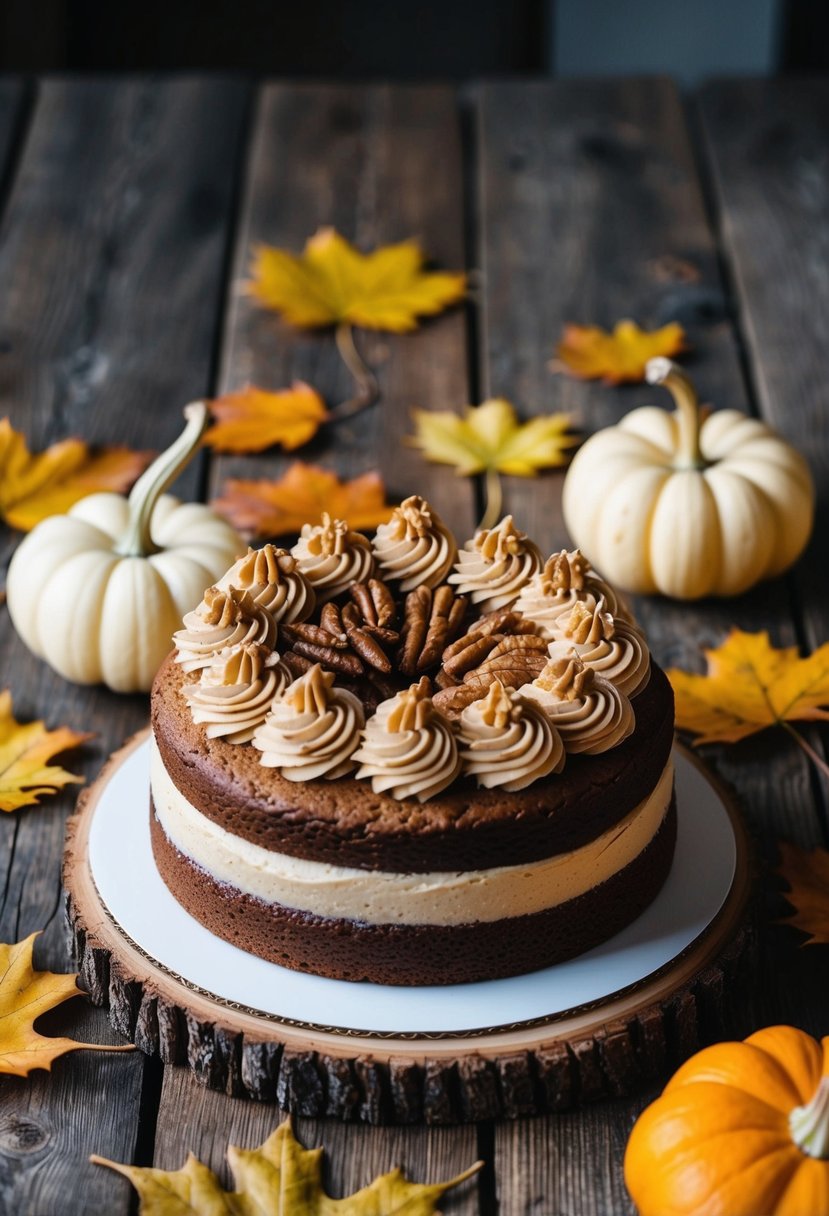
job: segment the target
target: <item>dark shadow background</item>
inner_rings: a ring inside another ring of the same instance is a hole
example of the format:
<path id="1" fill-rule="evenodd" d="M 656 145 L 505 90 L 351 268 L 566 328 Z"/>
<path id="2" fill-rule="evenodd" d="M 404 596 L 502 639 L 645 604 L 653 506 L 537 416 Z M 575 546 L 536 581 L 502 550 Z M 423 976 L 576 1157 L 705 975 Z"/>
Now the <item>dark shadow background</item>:
<path id="1" fill-rule="evenodd" d="M 0 71 L 72 71 L 225 70 L 285 76 L 380 77 L 393 79 L 460 78 L 478 75 L 554 73 L 557 6 L 564 0 L 291 0 L 61 0 L 0 0 Z M 824 0 L 775 0 L 771 55 L 763 70 L 789 72 L 825 70 L 829 65 L 829 4 Z M 631 71 L 636 71 L 634 35 L 648 24 L 646 0 L 612 0 L 623 5 L 631 27 Z M 592 8 L 589 18 L 601 24 L 602 0 L 568 0 Z M 716 30 L 710 42 L 718 71 L 723 60 L 723 45 L 717 45 Z M 676 1 L 692 12 L 701 0 L 662 0 L 662 10 Z M 742 32 L 748 37 L 752 10 L 749 5 Z M 709 19 L 716 23 L 717 4 L 708 1 Z M 615 47 L 613 71 L 618 71 L 619 50 Z"/>

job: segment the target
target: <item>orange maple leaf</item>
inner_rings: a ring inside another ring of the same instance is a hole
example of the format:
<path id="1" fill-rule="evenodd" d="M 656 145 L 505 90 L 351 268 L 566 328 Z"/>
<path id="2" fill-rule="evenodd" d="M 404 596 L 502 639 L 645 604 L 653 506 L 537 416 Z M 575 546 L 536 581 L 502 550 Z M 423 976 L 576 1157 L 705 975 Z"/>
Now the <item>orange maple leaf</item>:
<path id="1" fill-rule="evenodd" d="M 790 888 L 785 897 L 795 910 L 794 914 L 784 921 L 810 935 L 804 945 L 829 943 L 829 850 L 817 847 L 809 851 L 781 840 L 780 844 L 781 862 L 777 871 Z"/>
<path id="2" fill-rule="evenodd" d="M 566 325 L 560 342 L 556 348 L 556 358 L 551 365 L 552 370 L 566 372 L 580 379 L 602 379 L 609 384 L 643 381 L 645 377 L 645 368 L 649 359 L 658 356 L 670 357 L 686 349 L 685 332 L 679 324 L 672 323 L 654 331 L 644 331 L 632 320 L 621 320 L 610 333 L 596 326 Z"/>
<path id="3" fill-rule="evenodd" d="M 65 513 L 75 502 L 92 493 L 107 490 L 118 492 L 127 490 L 151 461 L 154 453 L 121 447 L 105 448 L 94 454 L 83 440 L 68 439 L 55 443 L 41 453 L 31 454 L 22 433 L 15 431 L 7 418 L 0 421 L 0 514 L 10 526 L 26 532 L 47 516 Z"/>
<path id="4" fill-rule="evenodd" d="M 84 779 L 47 762 L 56 755 L 75 747 L 91 738 L 92 734 L 73 731 L 67 726 L 48 731 L 41 720 L 22 725 L 13 718 L 11 693 L 6 690 L 0 694 L 0 810 L 7 812 L 38 803 L 41 795 L 54 793 L 69 783 L 82 783 Z"/>
<path id="5" fill-rule="evenodd" d="M 90 1044 L 63 1037 L 44 1037 L 34 1030 L 35 1019 L 69 999 L 83 995 L 76 982 L 77 975 L 35 971 L 32 962 L 33 945 L 37 932 L 20 942 L 15 944 L 0 943 L 0 1073 L 24 1077 L 36 1068 L 50 1070 L 54 1060 L 68 1052 L 81 1049 L 112 1051 L 134 1050 L 132 1044 L 122 1045 Z"/>
<path id="6" fill-rule="evenodd" d="M 462 273 L 424 271 L 424 254 L 413 240 L 381 247 L 364 255 L 332 228 L 323 228 L 307 241 L 302 255 L 263 244 L 255 248 L 249 292 L 263 305 L 280 313 L 290 323 L 303 329 L 345 323 L 371 329 L 405 333 L 416 328 L 418 316 L 435 315 L 464 297 L 467 277 Z"/>
<path id="7" fill-rule="evenodd" d="M 222 495 L 212 502 L 213 507 L 243 533 L 252 537 L 267 537 L 299 532 L 304 523 L 318 521 L 325 510 L 334 517 L 346 519 L 353 529 L 370 529 L 389 519 L 393 508 L 385 502 L 385 487 L 379 472 L 369 472 L 349 481 L 341 482 L 332 470 L 295 461 L 279 481 L 229 479 L 224 485 Z"/>
<path id="8" fill-rule="evenodd" d="M 268 391 L 250 385 L 241 390 L 226 394 L 210 402 L 211 413 L 219 421 L 206 432 L 204 442 L 220 452 L 257 452 L 277 444 L 288 450 L 302 446 L 315 435 L 320 425 L 329 416 L 321 396 L 308 384 L 297 381 L 288 390 Z"/>
<path id="9" fill-rule="evenodd" d="M 708 668 L 707 675 L 692 674 L 675 668 L 667 672 L 676 696 L 676 723 L 678 728 L 698 735 L 695 744 L 714 742 L 734 742 L 773 725 L 783 725 L 802 743 L 799 736 L 787 724 L 794 720 L 829 720 L 829 684 L 829 643 L 825 643 L 806 658 L 800 658 L 795 647 L 777 649 L 771 645 L 767 632 L 752 634 L 734 628 L 720 647 L 705 651 Z"/>

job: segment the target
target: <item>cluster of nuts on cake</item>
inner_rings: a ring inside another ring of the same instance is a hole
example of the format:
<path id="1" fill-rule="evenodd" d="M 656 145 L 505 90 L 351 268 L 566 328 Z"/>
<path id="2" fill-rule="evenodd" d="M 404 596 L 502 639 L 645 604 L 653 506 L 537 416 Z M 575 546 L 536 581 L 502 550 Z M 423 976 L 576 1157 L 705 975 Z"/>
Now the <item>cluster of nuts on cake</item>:
<path id="1" fill-rule="evenodd" d="M 623 604 L 577 550 L 557 552 L 545 561 L 536 545 L 506 517 L 491 529 L 480 531 L 459 550 L 450 531 L 422 497 L 405 499 L 371 540 L 324 514 L 320 525 L 306 525 L 290 552 L 268 544 L 241 557 L 186 618 L 175 636 L 176 660 L 187 674 L 182 689 L 194 719 L 213 738 L 256 747 L 263 765 L 278 768 L 288 780 L 331 779 L 350 773 L 397 798 L 429 799 L 461 776 L 473 776 L 479 785 L 516 791 L 562 768 L 567 752 L 599 753 L 617 745 L 632 732 L 635 720 L 630 700 L 648 683 L 650 662 L 647 644 Z"/>

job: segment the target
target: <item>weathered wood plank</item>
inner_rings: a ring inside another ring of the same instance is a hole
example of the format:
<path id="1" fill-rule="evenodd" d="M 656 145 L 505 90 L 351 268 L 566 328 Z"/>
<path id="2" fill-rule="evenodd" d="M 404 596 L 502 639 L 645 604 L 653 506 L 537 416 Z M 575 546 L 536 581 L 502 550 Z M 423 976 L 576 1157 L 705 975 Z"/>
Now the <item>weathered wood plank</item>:
<path id="1" fill-rule="evenodd" d="M 453 91 L 443 88 L 271 85 L 260 94 L 234 260 L 234 293 L 229 303 L 218 387 L 226 391 L 250 381 L 272 389 L 305 378 L 333 404 L 349 396 L 353 388 L 328 332 L 297 333 L 254 304 L 243 291 L 252 245 L 262 241 L 298 250 L 318 227 L 332 225 L 363 249 L 415 235 L 442 267 L 462 268 L 464 257 L 459 119 Z M 411 429 L 409 408 L 461 406 L 468 400 L 465 316 L 459 309 L 403 336 L 358 334 L 359 346 L 379 377 L 382 401 L 349 422 L 327 428 L 300 458 L 316 460 L 349 477 L 379 465 L 393 498 L 412 492 L 424 493 L 465 537 L 474 525 L 473 487 L 426 463 L 401 441 Z M 353 1138 L 345 1143 L 346 1130 L 330 1124 L 302 1123 L 308 1142 L 330 1142 L 337 1161 L 336 1193 L 360 1186 L 375 1172 L 399 1159 L 414 1177 L 450 1176 L 475 1159 L 474 1131 L 421 1129 L 403 1142 L 400 1131 L 368 1127 L 352 1128 Z M 370 1061 L 353 1077 L 340 1077 L 333 1093 L 327 1076 L 325 1088 L 303 1084 L 301 1097 L 292 1091 L 303 1062 L 283 1058 L 280 1074 L 282 1098 L 308 1113 L 351 1113 L 371 1121 L 389 1097 L 375 1088 Z M 158 1116 L 157 1151 L 166 1160 L 184 1157 L 189 1126 L 198 1118 L 183 1089 L 166 1080 Z M 270 477 L 281 474 L 290 462 L 274 451 L 254 458 L 222 457 L 211 461 L 210 484 L 216 490 L 227 476 Z M 446 1211 L 474 1211 L 477 1206 L 449 1207 Z"/>
<path id="2" fill-rule="evenodd" d="M 182 403 L 208 390 L 213 343 L 221 308 L 223 256 L 233 197 L 233 168 L 243 133 L 247 89 L 233 82 L 164 81 L 49 81 L 42 86 L 3 221 L 0 260 L 4 289 L 0 310 L 0 407 L 37 447 L 76 432 L 93 441 L 119 441 L 145 447 L 162 446 L 180 430 Z M 23 1154 L 12 1130 L 0 1144 L 0 1192 L 12 1211 L 115 1212 L 127 1210 L 120 1181 L 87 1162 L 90 1151 L 128 1161 L 136 1149 L 144 1072 L 143 1057 L 78 1053 L 56 1063 L 50 1078 L 0 1082 L 6 1127 L 28 1119 L 37 1124 L 37 1152 Z M 44 928 L 35 956 L 40 966 L 69 970 L 59 885 L 64 826 L 74 798 L 70 791 L 39 806 L 2 819 L 0 937 L 7 941 Z M 147 700 L 68 685 L 24 651 L 4 614 L 0 626 L 7 682 L 22 720 L 41 716 L 97 732 L 74 766 L 88 775 L 147 718 Z M 104 1014 L 76 1003 L 55 1019 L 54 1028 L 77 1037 L 114 1041 Z M 182 478 L 181 491 L 191 495 L 199 485 L 197 469 Z M 6 553 L 18 538 L 5 534 Z"/>
<path id="3" fill-rule="evenodd" d="M 705 400 L 750 409 L 736 340 L 680 102 L 668 81 L 487 84 L 477 101 L 480 212 L 478 217 L 479 255 L 483 273 L 480 380 L 486 393 L 504 393 L 527 413 L 540 409 L 570 409 L 588 432 L 611 423 L 639 404 L 657 400 L 654 390 L 641 386 L 619 390 L 552 376 L 546 366 L 565 321 L 609 325 L 626 315 L 652 326 L 676 319 L 686 326 L 696 349 L 687 361 Z M 567 1116 L 566 1131 L 559 1121 L 536 1122 L 532 1138 L 523 1124 L 496 1128 L 495 1162 L 503 1211 L 526 1211 L 543 1196 L 552 1208 L 612 1213 L 629 1210 L 621 1178 L 622 1148 L 636 1105 L 619 1103 Z M 822 839 L 809 765 L 789 739 L 774 736 L 707 754 L 737 791 L 766 856 L 772 857 L 779 834 L 810 844 Z M 786 584 L 779 580 L 735 601 L 682 604 L 643 598 L 635 605 L 659 662 L 700 668 L 701 646 L 718 643 L 732 623 L 748 629 L 770 628 L 778 643 L 796 641 Z M 746 1030 L 772 1020 L 791 1020 L 819 1031 L 821 1003 L 813 973 L 783 929 L 762 934 L 757 981 L 735 1001 L 731 1025 Z M 567 542 L 560 509 L 560 478 L 506 483 L 506 507 L 548 551 Z"/>
<path id="4" fill-rule="evenodd" d="M 243 291 L 253 245 L 267 243 L 298 250 L 319 227 L 333 226 L 365 251 L 383 243 L 415 237 L 441 267 L 463 268 L 464 255 L 459 121 L 453 92 L 446 88 L 272 85 L 261 93 L 234 266 L 236 291 L 228 313 L 219 385 L 224 392 L 252 381 L 266 387 L 283 387 L 297 377 L 312 383 L 331 405 L 350 397 L 354 387 L 336 351 L 331 331 L 297 332 L 257 305 Z M 295 455 L 336 469 L 349 477 L 380 466 L 393 499 L 417 491 L 429 497 L 458 531 L 466 536 L 474 519 L 472 486 L 427 463 L 402 440 L 411 431 L 410 408 L 446 408 L 465 404 L 468 398 L 465 316 L 460 309 L 423 324 L 417 332 L 404 335 L 357 333 L 358 345 L 377 375 L 382 395 L 380 403 L 350 420 L 325 429 L 315 443 Z M 210 484 L 216 489 L 227 476 L 270 477 L 282 474 L 290 460 L 271 452 L 261 457 L 213 460 Z"/>
<path id="5" fill-rule="evenodd" d="M 696 349 L 688 362 L 705 400 L 726 400 L 739 405 L 744 398 L 713 241 L 708 230 L 679 98 L 668 79 L 578 83 L 520 82 L 483 85 L 477 97 L 479 262 L 482 271 L 480 394 L 506 395 L 523 415 L 564 410 L 573 414 L 578 426 L 589 431 L 614 423 L 629 409 L 654 400 L 654 390 L 634 385 L 619 391 L 552 373 L 548 367 L 565 323 L 612 325 L 621 317 L 632 317 L 648 329 L 675 320 L 687 328 Z M 546 474 L 541 480 L 506 479 L 506 506 L 544 547 L 558 548 L 566 539 L 560 508 L 560 476 Z"/>
<path id="6" fill-rule="evenodd" d="M 524 1216 L 528 1213 L 576 1213 L 580 1216 L 633 1216 L 635 1211 L 623 1183 L 620 1167 L 626 1141 L 635 1118 L 647 1102 L 644 1097 L 633 1103 L 614 1102 L 590 1111 L 590 1118 L 579 1112 L 561 1114 L 543 1121 L 526 1119 L 496 1130 L 496 1178 L 499 1216 Z"/>
<path id="7" fill-rule="evenodd" d="M 829 202 L 829 83 L 823 80 L 730 82 L 711 86 L 703 92 L 700 104 L 705 146 L 711 163 L 724 252 L 731 270 L 741 330 L 750 359 L 757 405 L 762 416 L 791 440 L 810 461 L 819 494 L 812 543 L 792 574 L 799 608 L 803 615 L 805 639 L 811 648 L 829 638 L 829 570 L 824 556 L 829 529 L 829 434 L 826 423 L 826 334 L 829 323 L 829 230 L 825 221 Z"/>

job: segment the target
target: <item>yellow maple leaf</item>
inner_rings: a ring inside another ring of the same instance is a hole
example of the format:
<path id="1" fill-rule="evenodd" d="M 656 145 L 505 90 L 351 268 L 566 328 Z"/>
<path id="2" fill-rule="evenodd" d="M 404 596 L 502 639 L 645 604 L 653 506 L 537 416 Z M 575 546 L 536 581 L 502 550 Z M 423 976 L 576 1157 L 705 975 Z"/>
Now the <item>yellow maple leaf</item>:
<path id="1" fill-rule="evenodd" d="M 412 412 L 417 430 L 411 441 L 432 461 L 451 465 L 463 476 L 492 470 L 523 477 L 533 476 L 542 468 L 562 465 L 567 461 L 566 449 L 576 443 L 575 437 L 566 433 L 572 421 L 569 415 L 560 413 L 535 417 L 521 424 L 513 406 L 503 398 L 487 400 L 478 407 L 468 406 L 463 416 L 451 411 L 429 411 L 417 409 Z"/>
<path id="2" fill-rule="evenodd" d="M 34 1023 L 37 1018 L 65 1001 L 82 994 L 76 983 L 76 975 L 34 971 L 32 963 L 33 943 L 38 934 L 34 933 L 20 942 L 12 945 L 0 943 L 0 1073 L 24 1077 L 37 1067 L 50 1070 L 53 1060 L 68 1052 L 81 1049 L 117 1051 L 134 1050 L 131 1044 L 122 1046 L 91 1044 L 60 1037 L 44 1037 L 34 1030 Z"/>
<path id="3" fill-rule="evenodd" d="M 417 317 L 436 314 L 465 296 L 466 276 L 461 273 L 424 271 L 424 254 L 413 240 L 381 247 L 366 255 L 360 252 L 332 228 L 323 228 L 308 240 L 301 255 L 263 244 L 254 250 L 250 291 L 261 304 L 282 314 L 286 320 L 297 327 L 311 328 L 344 323 L 371 329 L 404 332 L 417 328 Z"/>
<path id="4" fill-rule="evenodd" d="M 268 391 L 250 385 L 241 390 L 226 394 L 210 402 L 211 413 L 218 421 L 205 433 L 204 442 L 218 451 L 233 452 L 257 452 L 277 444 L 289 451 L 301 446 L 313 438 L 322 422 L 329 416 L 322 398 L 310 385 L 297 381 L 288 390 Z"/>
<path id="5" fill-rule="evenodd" d="M 780 844 L 781 862 L 777 871 L 790 887 L 785 897 L 795 909 L 795 914 L 784 921 L 808 934 L 808 939 L 803 945 L 829 943 L 829 851 L 819 847 L 807 850 L 781 840 Z"/>
<path id="6" fill-rule="evenodd" d="M 78 439 L 63 440 L 36 454 L 31 453 L 22 434 L 15 431 L 7 418 L 0 421 L 0 514 L 10 526 L 27 532 L 46 516 L 64 513 L 76 502 L 87 495 L 104 490 L 119 492 L 127 490 L 151 461 L 153 453 L 111 446 L 93 454 L 86 443 Z"/>
<path id="7" fill-rule="evenodd" d="M 0 811 L 11 811 L 39 802 L 39 796 L 54 793 L 69 783 L 82 783 L 84 779 L 47 762 L 57 754 L 79 745 L 92 737 L 90 733 L 82 733 L 63 727 L 48 731 L 41 720 L 22 725 L 13 718 L 11 693 L 6 690 L 0 694 Z"/>
<path id="8" fill-rule="evenodd" d="M 176 1171 L 124 1165 L 94 1155 L 91 1159 L 94 1163 L 110 1167 L 128 1178 L 140 1195 L 140 1216 L 267 1216 L 434 1216 L 436 1203 L 446 1191 L 471 1177 L 482 1166 L 479 1162 L 446 1183 L 422 1184 L 407 1181 L 400 1169 L 391 1170 L 349 1197 L 332 1200 L 323 1190 L 321 1175 L 323 1149 L 307 1150 L 294 1137 L 289 1120 L 284 1121 L 258 1149 L 248 1150 L 228 1146 L 227 1155 L 237 1190 L 226 1192 L 214 1173 L 190 1154 L 184 1166 Z"/>
<path id="9" fill-rule="evenodd" d="M 706 675 L 693 674 L 677 669 L 667 671 L 676 695 L 676 723 L 678 728 L 697 734 L 696 744 L 715 742 L 734 742 L 773 725 L 784 725 L 804 745 L 799 735 L 787 726 L 793 720 L 829 720 L 829 685 L 829 643 L 825 643 L 806 658 L 800 658 L 795 647 L 777 649 L 771 645 L 767 632 L 752 634 L 734 628 L 720 647 L 705 651 L 708 668 Z"/>
<path id="10" fill-rule="evenodd" d="M 566 450 L 577 442 L 576 437 L 567 433 L 571 422 L 570 415 L 559 413 L 535 417 L 522 424 L 513 406 L 505 398 L 489 399 L 477 407 L 467 406 L 464 415 L 449 411 L 413 410 L 416 432 L 411 441 L 430 461 L 452 465 L 461 476 L 486 473 L 486 509 L 479 528 L 490 527 L 501 513 L 502 495 L 499 472 L 524 477 L 534 477 L 540 469 L 563 465 L 568 458 Z"/>
<path id="11" fill-rule="evenodd" d="M 670 357 L 686 349 L 685 330 L 677 323 L 672 323 L 654 331 L 644 331 L 632 320 L 621 320 L 610 333 L 596 326 L 566 325 L 560 342 L 556 348 L 556 357 L 551 366 L 553 370 L 566 372 L 580 379 L 602 379 L 609 384 L 643 381 L 645 375 L 645 367 L 650 358 L 658 356 Z"/>
<path id="12" fill-rule="evenodd" d="M 393 508 L 385 502 L 385 486 L 378 472 L 369 472 L 344 483 L 331 470 L 297 461 L 292 464 L 279 481 L 230 479 L 224 483 L 222 495 L 213 501 L 212 506 L 244 534 L 251 537 L 267 537 L 298 533 L 305 522 L 317 522 L 325 511 L 337 518 L 344 518 L 356 530 L 373 528 L 389 519 Z"/>

